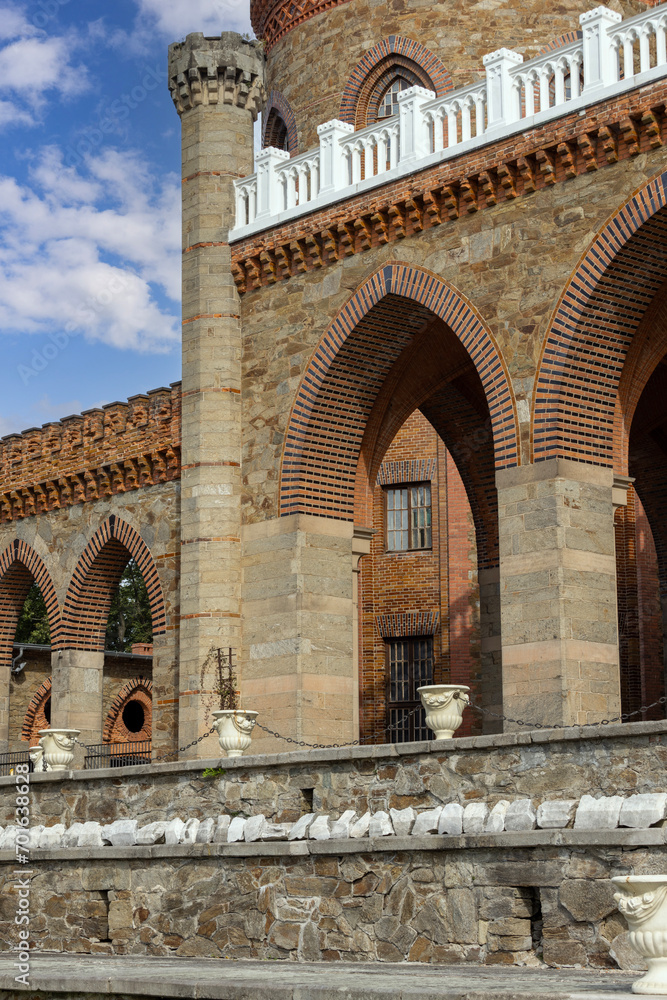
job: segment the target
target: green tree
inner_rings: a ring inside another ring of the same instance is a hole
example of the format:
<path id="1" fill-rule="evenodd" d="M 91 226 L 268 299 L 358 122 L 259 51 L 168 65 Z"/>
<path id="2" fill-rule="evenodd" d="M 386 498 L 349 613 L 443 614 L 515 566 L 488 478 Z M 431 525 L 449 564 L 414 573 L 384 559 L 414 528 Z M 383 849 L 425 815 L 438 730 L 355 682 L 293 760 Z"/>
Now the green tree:
<path id="1" fill-rule="evenodd" d="M 135 561 L 130 559 L 122 574 L 118 588 L 113 597 L 106 631 L 105 646 L 106 650 L 130 652 L 133 643 L 152 643 L 152 618 L 148 594 L 143 577 Z"/>
<path id="2" fill-rule="evenodd" d="M 37 584 L 33 582 L 29 590 L 19 619 L 14 642 L 19 643 L 41 645 L 51 645 L 50 630 L 47 611 L 43 596 Z"/>

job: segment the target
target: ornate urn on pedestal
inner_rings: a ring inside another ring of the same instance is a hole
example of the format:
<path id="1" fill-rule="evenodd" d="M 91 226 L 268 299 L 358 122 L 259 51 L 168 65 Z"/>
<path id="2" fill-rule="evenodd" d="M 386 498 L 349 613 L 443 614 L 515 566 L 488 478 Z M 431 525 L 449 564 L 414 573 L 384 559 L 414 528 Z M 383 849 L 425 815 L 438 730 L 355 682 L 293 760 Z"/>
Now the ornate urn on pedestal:
<path id="1" fill-rule="evenodd" d="M 213 712 L 220 745 L 228 757 L 240 757 L 251 744 L 251 735 L 259 712 L 240 709 L 225 709 Z"/>
<path id="2" fill-rule="evenodd" d="M 469 687 L 461 685 L 450 685 L 440 684 L 419 687 L 418 692 L 425 711 L 425 720 L 428 727 L 433 730 L 436 739 L 445 739 L 452 738 L 456 730 L 460 727 L 464 708 L 470 703 L 469 692 Z"/>
<path id="3" fill-rule="evenodd" d="M 74 758 L 74 747 L 80 731 L 75 729 L 48 729 L 39 731 L 40 738 L 39 743 L 43 750 L 43 758 L 46 762 L 48 770 L 59 771 L 68 770 Z"/>
<path id="4" fill-rule="evenodd" d="M 667 874 L 613 877 L 612 881 L 619 890 L 614 896 L 619 910 L 627 921 L 630 931 L 629 938 L 632 945 L 637 951 L 648 959 L 648 972 L 631 986 L 634 993 L 648 995 L 667 995 Z"/>

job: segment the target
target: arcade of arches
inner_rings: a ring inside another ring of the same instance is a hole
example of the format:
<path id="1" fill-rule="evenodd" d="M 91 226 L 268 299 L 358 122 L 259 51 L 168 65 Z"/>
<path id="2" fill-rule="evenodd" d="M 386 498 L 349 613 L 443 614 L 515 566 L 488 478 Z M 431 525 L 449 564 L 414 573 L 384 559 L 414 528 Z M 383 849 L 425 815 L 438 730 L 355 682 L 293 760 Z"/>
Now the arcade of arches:
<path id="1" fill-rule="evenodd" d="M 505 150 L 486 145 L 472 168 L 465 154 L 423 169 L 407 183 L 390 180 L 372 195 L 308 213 L 229 244 L 218 223 L 230 215 L 225 178 L 208 188 L 197 157 L 225 157 L 225 177 L 251 174 L 253 117 L 262 101 L 254 80 L 223 103 L 211 102 L 191 63 L 173 88 L 184 134 L 183 382 L 3 439 L 0 469 L 0 740 L 8 744 L 50 713 L 51 725 L 76 727 L 89 744 L 145 732 L 150 704 L 153 745 L 172 750 L 209 732 L 206 705 L 214 683 L 201 668 L 211 647 L 234 648 L 242 705 L 257 710 L 268 728 L 309 744 L 424 736 L 415 691 L 423 680 L 469 682 L 482 713 L 469 713 L 468 732 L 496 732 L 504 715 L 545 726 L 660 716 L 665 685 L 667 428 L 661 405 L 667 353 L 667 129 L 659 81 L 586 114 L 516 137 L 515 161 L 503 172 Z M 145 581 L 152 623 L 153 666 L 119 668 L 111 692 L 104 636 L 114 590 L 130 558 Z M 43 595 L 52 643 L 25 704 L 13 699 L 16 625 L 33 580 Z M 260 734 L 254 744 L 261 753 L 282 750 L 281 742 Z M 213 757 L 217 742 L 209 735 L 190 753 Z M 608 117 L 610 138 L 589 138 Z M 240 39 L 246 68 L 257 52 Z M 219 39 L 200 42 L 213 60 Z"/>

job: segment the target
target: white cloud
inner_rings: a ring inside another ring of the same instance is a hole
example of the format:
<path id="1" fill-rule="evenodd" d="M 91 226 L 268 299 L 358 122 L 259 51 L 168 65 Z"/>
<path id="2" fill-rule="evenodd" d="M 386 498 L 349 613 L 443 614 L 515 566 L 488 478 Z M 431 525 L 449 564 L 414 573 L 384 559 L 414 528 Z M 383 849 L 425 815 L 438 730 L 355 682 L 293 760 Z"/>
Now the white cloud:
<path id="1" fill-rule="evenodd" d="M 72 63 L 73 55 L 83 42 L 74 30 L 64 35 L 49 36 L 28 21 L 23 11 L 16 7 L 0 6 L 0 73 L 4 86 L 4 96 L 0 104 L 0 128 L 12 125 L 35 125 L 50 93 L 59 97 L 74 97 L 81 93 L 89 77 L 85 66 Z"/>
<path id="2" fill-rule="evenodd" d="M 8 332 L 45 333 L 62 330 L 117 347 L 146 351 L 169 350 L 179 338 L 178 323 L 168 302 L 177 303 L 180 292 L 180 186 L 175 175 L 155 179 L 137 154 L 110 150 L 86 161 L 85 177 L 79 169 L 63 166 L 60 150 L 48 146 L 31 169 L 32 188 L 21 186 L 14 178 L 0 176 L 0 328 Z M 160 306 L 158 299 L 167 300 L 167 306 Z"/>
<path id="3" fill-rule="evenodd" d="M 211 36 L 218 35 L 223 31 L 252 32 L 248 11 L 248 0 L 190 0 L 186 3 L 181 0 L 135 0 L 137 8 L 137 17 L 133 39 L 135 44 L 145 44 L 148 38 L 154 35 L 156 29 L 169 42 L 178 41 L 191 32 L 200 32 Z"/>
<path id="4" fill-rule="evenodd" d="M 22 37 L 28 37 L 38 33 L 38 29 L 28 21 L 23 10 L 20 9 L 16 6 L 0 5 L 0 40 L 7 40 Z"/>

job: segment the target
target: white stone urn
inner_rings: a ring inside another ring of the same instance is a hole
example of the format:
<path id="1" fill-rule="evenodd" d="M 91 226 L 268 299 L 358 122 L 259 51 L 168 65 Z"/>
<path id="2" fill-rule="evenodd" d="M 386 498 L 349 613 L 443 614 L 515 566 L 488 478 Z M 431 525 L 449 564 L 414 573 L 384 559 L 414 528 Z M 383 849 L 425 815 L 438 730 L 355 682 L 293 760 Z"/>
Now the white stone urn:
<path id="1" fill-rule="evenodd" d="M 80 731 L 75 729 L 49 729 L 39 731 L 40 739 L 39 743 L 43 750 L 43 755 L 48 770 L 59 771 L 67 770 L 74 759 L 74 747 Z"/>
<path id="2" fill-rule="evenodd" d="M 43 748 L 40 742 L 35 746 L 30 747 L 28 751 L 30 759 L 32 763 L 35 772 L 41 772 L 45 770 L 50 770 L 48 765 L 44 764 L 43 757 Z"/>
<path id="3" fill-rule="evenodd" d="M 667 875 L 630 875 L 612 878 L 612 882 L 619 891 L 614 896 L 619 910 L 628 923 L 630 944 L 642 955 L 648 959 L 648 970 L 644 976 L 632 984 L 632 993 L 649 995 L 667 995 Z"/>
<path id="4" fill-rule="evenodd" d="M 436 739 L 448 739 L 453 737 L 455 731 L 460 727 L 464 708 L 470 703 L 469 692 L 470 688 L 466 686 L 438 684 L 423 686 L 417 689 L 426 714 L 425 719 L 427 726 L 433 730 Z"/>
<path id="5" fill-rule="evenodd" d="M 255 711 L 239 709 L 227 709 L 213 712 L 214 724 L 218 734 L 220 745 L 228 757 L 240 757 L 251 744 L 251 735 L 259 713 Z"/>

